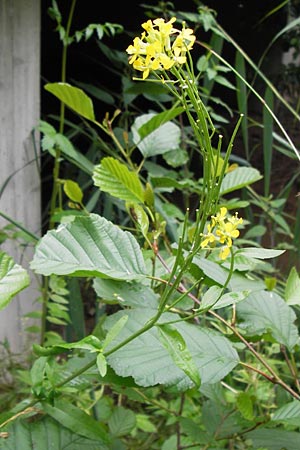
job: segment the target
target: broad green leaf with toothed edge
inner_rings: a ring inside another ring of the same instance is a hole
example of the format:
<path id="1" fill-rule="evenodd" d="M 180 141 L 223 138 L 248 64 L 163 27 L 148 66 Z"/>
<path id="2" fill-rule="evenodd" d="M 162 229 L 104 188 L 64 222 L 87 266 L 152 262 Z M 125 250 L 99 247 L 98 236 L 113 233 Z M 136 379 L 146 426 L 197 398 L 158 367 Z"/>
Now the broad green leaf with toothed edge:
<path id="1" fill-rule="evenodd" d="M 97 277 L 125 280 L 131 280 L 143 278 L 147 272 L 141 250 L 136 240 L 132 234 L 121 229 L 106 219 L 96 214 L 91 214 L 86 217 L 79 216 L 66 225 L 60 225 L 57 230 L 51 230 L 42 238 L 36 248 L 35 254 L 30 266 L 35 272 L 47 276 L 52 274 L 88 277 Z"/>
<path id="2" fill-rule="evenodd" d="M 134 378 L 135 382 L 141 386 L 153 386 L 158 384 L 171 385 L 176 385 L 178 389 L 183 390 L 193 387 L 194 384 L 184 371 L 178 367 L 164 346 L 159 339 L 157 327 L 155 326 L 150 329 L 107 357 L 107 361 L 117 374 L 124 377 L 130 376 Z M 176 328 L 182 337 L 200 375 L 201 383 L 216 383 L 225 377 L 239 362 L 238 354 L 229 341 L 217 332 L 178 321 L 176 324 Z M 128 317 L 128 322 L 115 339 L 109 344 L 107 351 L 114 347 L 139 330 L 156 314 L 155 310 L 140 308 L 141 309 L 121 311 L 108 317 L 104 323 L 104 329 L 110 329 L 116 321 L 126 313 Z M 158 323 L 160 325 L 180 319 L 176 314 L 167 313 L 162 315 Z"/>
<path id="3" fill-rule="evenodd" d="M 93 175 L 93 179 L 95 186 L 99 187 L 102 191 L 107 192 L 111 195 L 123 200 L 131 202 L 144 202 L 144 190 L 137 174 L 134 172 L 128 169 L 126 165 L 111 157 L 106 157 L 101 160 L 101 164 L 95 167 Z"/>
<path id="4" fill-rule="evenodd" d="M 30 279 L 28 274 L 26 270 L 19 265 L 14 263 L 14 259 L 4 252 L 0 252 L 0 310 L 6 307 L 17 293 L 26 288 L 30 283 Z"/>
<path id="5" fill-rule="evenodd" d="M 296 315 L 291 307 L 287 305 L 283 299 L 279 295 L 274 292 L 266 291 L 257 291 L 249 294 L 248 298 L 242 302 L 237 304 L 237 317 L 244 322 L 239 322 L 239 327 L 251 335 L 256 334 L 263 334 L 269 332 L 277 342 L 286 346 L 291 350 L 299 340 L 299 336 L 297 328 L 294 323 L 296 319 Z"/>

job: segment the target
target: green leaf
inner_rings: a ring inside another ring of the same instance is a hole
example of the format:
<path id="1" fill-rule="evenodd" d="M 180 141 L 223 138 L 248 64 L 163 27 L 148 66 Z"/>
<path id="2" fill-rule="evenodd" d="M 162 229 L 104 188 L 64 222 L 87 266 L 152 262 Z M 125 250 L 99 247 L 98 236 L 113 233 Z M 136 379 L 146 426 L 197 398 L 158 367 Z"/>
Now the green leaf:
<path id="1" fill-rule="evenodd" d="M 83 349 L 91 351 L 89 352 L 94 352 L 98 351 L 103 348 L 102 347 L 101 341 L 95 336 L 93 335 L 89 335 L 76 342 L 66 343 L 62 343 L 58 345 L 58 348 L 65 349 Z"/>
<path id="2" fill-rule="evenodd" d="M 147 136 L 158 128 L 162 126 L 164 124 L 170 121 L 176 117 L 184 111 L 184 107 L 178 107 L 153 115 L 147 115 L 145 116 L 149 117 L 151 116 L 150 120 L 147 120 L 138 130 L 138 132 L 140 140 L 144 139 Z"/>
<path id="3" fill-rule="evenodd" d="M 107 372 L 107 364 L 105 356 L 104 357 L 103 353 L 99 353 L 97 356 L 96 362 L 99 372 L 101 376 L 101 377 L 105 377 L 105 376 Z"/>
<path id="4" fill-rule="evenodd" d="M 286 251 L 284 250 L 280 250 L 264 248 L 249 247 L 245 247 L 243 248 L 238 250 L 235 254 L 236 255 L 243 255 L 250 258 L 264 259 L 268 259 L 277 257 L 281 255 Z"/>
<path id="5" fill-rule="evenodd" d="M 128 319 L 128 315 L 124 315 L 110 328 L 107 334 L 103 343 L 103 350 L 116 338 L 126 324 Z"/>
<path id="6" fill-rule="evenodd" d="M 120 437 L 128 435 L 132 431 L 136 424 L 136 420 L 134 412 L 121 406 L 115 408 L 108 422 L 109 429 L 112 436 L 116 437 Z"/>
<path id="7" fill-rule="evenodd" d="M 295 267 L 291 267 L 293 268 L 291 269 L 286 283 L 284 296 L 287 303 L 287 304 L 292 305 L 299 305 L 300 307 L 300 278 Z"/>
<path id="8" fill-rule="evenodd" d="M 76 217 L 73 222 L 59 226 L 57 230 L 51 230 L 42 238 L 36 248 L 34 257 L 30 267 L 37 272 L 46 276 L 51 274 L 89 277 L 96 276 L 107 278 L 130 280 L 137 279 L 144 277 L 146 270 L 140 247 L 132 234 L 124 231 L 104 218 L 95 214 L 85 217 Z"/>
<path id="9" fill-rule="evenodd" d="M 220 194 L 223 195 L 242 188 L 247 186 L 261 179 L 262 177 L 258 170 L 254 168 L 248 167 L 238 167 L 238 168 L 226 174 L 222 182 L 220 190 Z"/>
<path id="10" fill-rule="evenodd" d="M 224 77 L 220 75 L 216 75 L 214 78 L 214 81 L 230 89 L 235 90 L 236 90 L 236 87 L 228 80 Z"/>
<path id="11" fill-rule="evenodd" d="M 294 323 L 296 319 L 296 316 L 292 308 L 288 306 L 280 296 L 274 292 L 268 291 L 259 291 L 250 293 L 247 299 L 237 305 L 237 317 L 243 321 L 243 323 L 239 323 L 240 328 L 244 330 L 250 335 L 270 332 L 274 339 L 281 344 L 286 345 L 291 351 L 298 341 L 299 337 L 297 328 Z"/>
<path id="12" fill-rule="evenodd" d="M 221 298 L 210 308 L 213 310 L 223 308 L 229 306 L 234 305 L 244 300 L 248 297 L 249 293 L 249 291 L 245 290 L 247 291 L 235 292 L 229 292 L 221 296 Z"/>
<path id="13" fill-rule="evenodd" d="M 201 300 L 201 310 L 210 309 L 219 299 L 224 289 L 216 285 L 214 285 L 209 288 L 204 294 Z"/>
<path id="14" fill-rule="evenodd" d="M 144 126 L 147 131 L 146 125 L 151 119 L 155 118 L 155 114 L 149 113 L 150 114 L 145 114 L 136 118 L 131 130 L 132 131 L 133 141 L 137 146 L 145 158 L 156 155 L 163 154 L 180 146 L 180 128 L 172 122 L 165 123 L 142 139 L 139 130 Z M 144 131 L 141 132 L 145 135 Z"/>
<path id="15" fill-rule="evenodd" d="M 93 179 L 95 186 L 99 187 L 102 191 L 107 192 L 111 195 L 123 200 L 131 202 L 144 203 L 144 190 L 137 173 L 129 170 L 126 165 L 111 157 L 106 157 L 102 159 L 101 164 L 95 167 L 93 175 Z"/>
<path id="16" fill-rule="evenodd" d="M 299 427 L 300 425 L 300 403 L 297 399 L 297 401 L 293 401 L 282 406 L 282 407 L 275 411 L 275 412 L 272 416 L 272 421 L 294 426 Z"/>
<path id="17" fill-rule="evenodd" d="M 153 327 L 107 357 L 108 363 L 118 375 L 125 377 L 132 376 L 137 384 L 141 386 L 152 386 L 157 384 L 176 385 L 179 390 L 192 388 L 194 384 L 182 370 L 177 367 L 168 352 L 160 341 L 157 327 Z M 238 364 L 239 359 L 236 351 L 228 340 L 216 332 L 211 330 L 182 322 L 176 322 L 176 328 L 184 340 L 198 370 L 203 383 L 214 383 L 222 379 Z M 156 312 L 145 308 L 133 310 L 127 310 L 128 320 L 126 325 L 108 348 L 109 350 L 139 330 L 154 316 Z M 121 311 L 105 319 L 104 328 L 109 329 L 125 313 Z M 163 324 L 180 319 L 176 314 L 166 313 L 161 318 L 158 324 Z"/>
<path id="18" fill-rule="evenodd" d="M 246 392 L 240 392 L 237 397 L 237 408 L 242 415 L 246 420 L 253 420 L 253 402 L 250 394 Z"/>
<path id="19" fill-rule="evenodd" d="M 77 182 L 75 182 L 69 179 L 65 180 L 64 179 L 63 188 L 65 193 L 70 200 L 76 203 L 77 203 L 81 204 L 83 197 L 83 193 L 80 187 Z"/>
<path id="20" fill-rule="evenodd" d="M 251 440 L 255 449 L 263 448 L 270 450 L 299 450 L 300 446 L 300 433 L 295 431 L 290 431 L 275 429 L 260 428 L 260 429 L 255 430 L 248 433 L 247 432 L 245 436 Z"/>
<path id="21" fill-rule="evenodd" d="M 147 235 L 149 227 L 149 219 L 144 209 L 141 205 L 135 203 L 131 203 L 126 205 L 128 210 L 130 211 L 130 214 L 133 220 L 134 221 L 144 237 L 147 237 Z"/>
<path id="22" fill-rule="evenodd" d="M 116 303 L 117 302 L 124 306 L 139 307 L 144 307 L 156 309 L 158 304 L 159 298 L 149 286 L 136 282 L 120 281 L 96 278 L 93 283 L 93 286 L 99 298 L 105 301 Z"/>
<path id="23" fill-rule="evenodd" d="M 196 366 L 183 338 L 179 332 L 175 329 L 169 325 L 159 325 L 158 328 L 159 334 L 159 338 L 163 345 L 166 349 L 174 362 L 194 383 L 197 388 L 199 388 L 201 384 L 201 380 L 200 378 L 199 371 Z"/>
<path id="24" fill-rule="evenodd" d="M 29 421 L 21 420 L 14 420 L 8 430 L 9 434 L 7 439 L 0 439 L 0 448 L 4 450 L 33 450 L 33 448 L 37 450 L 57 450 L 61 449 L 84 450 L 109 450 L 111 447 L 101 438 L 95 440 L 91 438 L 82 437 L 77 431 L 80 430 L 80 426 L 75 433 L 69 429 L 64 427 L 59 421 L 55 420 L 48 416 L 43 417 L 37 416 L 33 416 L 33 420 Z"/>
<path id="25" fill-rule="evenodd" d="M 279 422 L 281 423 L 298 427 L 300 426 L 300 402 L 297 400 L 293 400 L 293 401 L 282 406 L 281 408 L 277 409 L 272 416 L 272 422 Z"/>
<path id="26" fill-rule="evenodd" d="M 81 409 L 68 402 L 62 400 L 55 403 L 55 407 L 43 402 L 42 404 L 44 411 L 63 426 L 75 433 L 87 438 L 98 440 L 104 444 L 109 444 L 109 437 L 104 425 L 97 421 L 87 414 Z"/>
<path id="27" fill-rule="evenodd" d="M 215 262 L 205 258 L 194 257 L 193 262 L 195 264 L 203 271 L 206 276 L 217 283 L 223 287 L 226 282 L 228 277 L 229 271 L 220 265 Z M 252 291 L 263 290 L 265 286 L 264 282 L 260 280 L 253 280 L 248 278 L 241 274 L 233 273 L 228 284 L 228 288 L 233 292 L 244 291 Z"/>
<path id="28" fill-rule="evenodd" d="M 10 302 L 14 296 L 24 289 L 29 286 L 30 282 L 29 276 L 26 270 L 19 265 L 14 263 L 14 259 L 4 252 L 0 252 L 0 310 L 6 307 Z"/>
<path id="29" fill-rule="evenodd" d="M 157 429 L 155 425 L 151 422 L 149 417 L 147 415 L 143 414 L 136 414 L 136 427 L 141 430 L 147 433 L 153 433 L 157 432 Z"/>
<path id="30" fill-rule="evenodd" d="M 84 91 L 76 87 L 71 86 L 70 84 L 66 83 L 58 82 L 60 83 L 48 83 L 44 86 L 47 91 L 51 93 L 55 96 L 67 106 L 81 116 L 85 118 L 94 122 L 95 119 L 92 100 L 84 93 Z"/>

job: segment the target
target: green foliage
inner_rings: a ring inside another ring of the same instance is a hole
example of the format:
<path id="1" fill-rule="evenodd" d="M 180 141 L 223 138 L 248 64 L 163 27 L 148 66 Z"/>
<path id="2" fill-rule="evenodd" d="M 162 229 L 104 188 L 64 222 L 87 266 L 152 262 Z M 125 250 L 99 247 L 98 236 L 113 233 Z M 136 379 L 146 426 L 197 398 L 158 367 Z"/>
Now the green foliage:
<path id="1" fill-rule="evenodd" d="M 172 3 L 147 8 L 156 17 L 176 17 L 180 23 L 189 23 L 197 35 L 199 24 L 210 37 L 208 43 L 198 41 L 202 53 L 195 62 L 187 31 L 185 47 L 177 40 L 176 57 L 184 62 L 166 69 L 161 50 L 158 57 L 159 73 L 155 64 L 142 80 L 134 81 L 124 52 L 114 51 L 101 42 L 99 47 L 120 77 L 122 98 L 84 83 L 72 86 L 63 75 L 61 81 L 43 86 L 62 104 L 58 129 L 46 121 L 40 121 L 42 150 L 54 159 L 53 190 L 50 202 L 48 231 L 37 241 L 29 268 L 44 279 L 40 297 L 43 304 L 39 343 L 32 344 L 30 365 L 17 372 L 21 391 L 6 411 L 0 414 L 0 449 L 32 448 L 32 441 L 45 448 L 132 449 L 237 449 L 292 450 L 300 447 L 300 386 L 298 377 L 300 277 L 297 264 L 279 272 L 277 264 L 296 252 L 297 230 L 293 228 L 293 220 L 284 210 L 291 187 L 291 181 L 278 193 L 272 193 L 273 164 L 275 141 L 285 142 L 285 157 L 298 160 L 294 145 L 274 112 L 275 99 L 282 100 L 276 89 L 218 23 L 214 11 L 201 5 L 196 12 L 172 11 Z M 99 40 L 122 30 L 122 26 L 113 24 L 91 24 L 71 36 L 70 29 L 76 1 L 72 2 L 66 28 L 56 1 L 48 11 L 56 22 L 65 53 L 69 45 L 96 35 Z M 0 261 L 0 308 L 4 308 L 16 294 L 30 284 L 27 272 L 2 251 Z M 250 140 L 250 124 L 262 130 L 260 168 L 255 167 Z M 255 124 L 249 114 L 248 96 L 251 91 L 264 106 L 261 124 Z M 214 95 L 215 85 L 234 92 L 237 97 L 238 112 Z M 266 85 L 263 99 L 248 79 L 248 64 Z M 100 121 L 95 118 L 95 105 L 99 100 L 114 109 Z M 233 46 L 235 57 L 234 65 L 222 57 L 224 41 Z M 64 107 L 69 108 L 80 121 L 78 126 L 65 120 Z M 244 143 L 245 155 L 236 154 L 234 143 L 239 136 Z M 90 145 L 84 151 L 74 145 L 77 135 Z M 95 312 L 92 323 L 86 323 L 87 308 Z M 8 239 L 8 229 L 3 229 L 2 240 Z M 136 46 L 137 57 L 145 58 Z M 275 133 L 275 124 L 284 137 Z"/>

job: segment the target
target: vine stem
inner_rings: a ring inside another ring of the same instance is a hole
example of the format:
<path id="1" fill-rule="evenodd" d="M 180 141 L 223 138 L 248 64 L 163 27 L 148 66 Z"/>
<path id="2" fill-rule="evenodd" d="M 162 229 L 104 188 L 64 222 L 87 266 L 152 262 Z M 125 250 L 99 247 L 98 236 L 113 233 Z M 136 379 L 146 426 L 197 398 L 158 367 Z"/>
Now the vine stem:
<path id="1" fill-rule="evenodd" d="M 59 190 L 59 184 L 58 182 L 60 174 L 60 163 L 61 151 L 59 147 L 55 147 L 55 155 L 53 171 L 53 186 L 50 200 L 49 223 L 49 230 L 53 229 L 55 225 L 53 218 L 56 207 L 57 198 Z M 63 44 L 61 67 L 61 82 L 66 82 L 67 62 L 67 52 L 69 44 L 69 36 L 75 8 L 77 0 L 72 0 L 72 1 L 66 27 L 66 31 Z M 42 297 L 43 298 L 42 305 L 41 328 L 40 341 L 42 346 L 45 340 L 46 326 L 46 321 L 48 302 L 48 296 L 49 280 L 46 276 L 44 279 Z M 63 133 L 64 129 L 65 115 L 65 104 L 61 101 L 60 104 L 59 133 Z"/>

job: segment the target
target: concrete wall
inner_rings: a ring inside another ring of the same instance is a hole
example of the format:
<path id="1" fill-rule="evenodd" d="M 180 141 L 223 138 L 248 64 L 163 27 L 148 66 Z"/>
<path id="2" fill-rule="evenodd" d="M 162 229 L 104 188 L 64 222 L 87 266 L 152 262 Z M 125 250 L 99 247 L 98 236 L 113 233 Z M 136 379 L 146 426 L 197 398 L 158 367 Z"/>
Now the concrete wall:
<path id="1" fill-rule="evenodd" d="M 0 198 L 0 210 L 22 224 L 34 234 L 39 234 L 41 217 L 40 206 L 40 183 L 39 162 L 33 143 L 32 130 L 38 124 L 40 113 L 40 0 L 0 0 L 0 194 L 3 186 L 7 182 Z M 13 352 L 23 352 L 32 336 L 24 332 L 24 328 L 30 325 L 30 320 L 22 318 L 25 313 L 38 308 L 36 301 L 39 294 L 36 282 L 33 277 L 31 286 L 18 295 L 6 309 L 0 311 L 0 342 L 7 338 Z M 20 247 L 15 241 L 6 242 L 0 248 L 14 257 L 15 261 L 27 269 L 28 262 L 32 258 L 33 248 Z M 9 222 L 0 217 L 0 229 Z M 35 148 L 39 148 L 38 141 Z"/>

